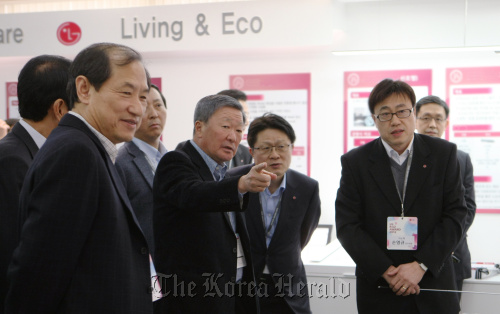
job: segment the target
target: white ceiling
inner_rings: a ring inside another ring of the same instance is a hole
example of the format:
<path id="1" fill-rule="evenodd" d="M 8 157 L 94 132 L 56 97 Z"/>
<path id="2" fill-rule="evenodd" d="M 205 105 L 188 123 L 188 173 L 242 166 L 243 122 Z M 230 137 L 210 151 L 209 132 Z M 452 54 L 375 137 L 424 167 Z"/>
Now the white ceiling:
<path id="1" fill-rule="evenodd" d="M 256 1 L 254 0 L 102 0 L 98 1 L 92 0 L 0 0 L 0 13 L 21 13 L 36 12 L 59 11 L 77 10 L 98 9 L 120 8 L 161 5 L 175 5 L 184 4 L 205 3 L 226 2 L 249 1 Z"/>

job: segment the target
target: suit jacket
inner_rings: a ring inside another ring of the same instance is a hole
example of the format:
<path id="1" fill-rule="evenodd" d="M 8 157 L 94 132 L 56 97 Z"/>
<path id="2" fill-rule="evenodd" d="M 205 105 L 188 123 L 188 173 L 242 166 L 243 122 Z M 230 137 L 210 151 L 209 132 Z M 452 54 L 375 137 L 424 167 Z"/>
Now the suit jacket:
<path id="1" fill-rule="evenodd" d="M 356 263 L 358 310 L 362 313 L 376 313 L 376 308 L 382 313 L 403 313 L 416 306 L 421 313 L 459 313 L 458 297 L 452 293 L 421 292 L 418 296 L 398 297 L 389 289 L 379 289 L 378 286 L 388 286 L 381 275 L 392 265 L 396 267 L 401 264 L 416 261 L 422 262 L 429 268 L 419 284 L 420 288 L 455 289 L 455 281 L 451 255 L 462 235 L 464 223 L 467 212 L 456 153 L 456 145 L 443 140 L 415 133 L 413 145 L 413 155 L 404 202 L 405 217 L 418 217 L 418 250 L 387 250 L 387 216 L 401 216 L 401 203 L 390 166 L 389 157 L 380 138 L 347 153 L 341 157 L 342 167 L 342 175 L 336 201 L 336 223 L 338 239 Z"/>
<path id="2" fill-rule="evenodd" d="M 8 289 L 6 278 L 7 269 L 11 259 L 13 251 L 17 245 L 17 238 L 18 232 L 17 227 L 19 196 L 26 173 L 35 155 L 38 151 L 38 147 L 24 127 L 20 123 L 16 123 L 11 132 L 6 135 L 0 142 L 0 313 L 3 313 L 5 297 Z"/>
<path id="3" fill-rule="evenodd" d="M 317 181 L 296 171 L 289 169 L 286 173 L 286 188 L 282 196 L 280 213 L 275 231 L 268 248 L 266 244 L 265 230 L 263 226 L 259 193 L 251 193 L 248 208 L 245 214 L 248 231 L 250 236 L 252 256 L 257 279 L 262 275 L 266 262 L 271 275 L 275 274 L 273 278 L 278 287 L 282 286 L 286 301 L 294 313 L 311 313 L 307 288 L 307 279 L 304 266 L 301 259 L 301 251 L 307 244 L 318 224 L 321 212 L 321 207 L 319 195 L 319 185 Z M 234 175 L 242 175 L 248 173 L 253 165 L 249 165 L 230 169 L 229 174 Z M 305 285 L 304 289 L 298 290 Z"/>
<path id="4" fill-rule="evenodd" d="M 465 200 L 468 208 L 463 237 L 455 249 L 454 254 L 458 259 L 460 261 L 454 263 L 455 273 L 458 280 L 463 280 L 471 277 L 471 257 L 467 242 L 467 232 L 471 225 L 474 219 L 476 211 L 473 169 L 473 168 L 469 154 L 466 153 L 460 150 L 457 150 L 457 156 L 460 167 L 462 183 L 465 188 Z"/>
<path id="5" fill-rule="evenodd" d="M 154 243 L 152 219 L 153 219 L 153 196 L 152 191 L 154 175 L 152 169 L 143 152 L 132 142 L 125 143 L 120 149 L 115 164 L 124 185 L 131 204 L 137 219 L 142 229 L 148 243 L 151 252 L 154 252 Z"/>
<path id="6" fill-rule="evenodd" d="M 253 158 L 249 151 L 249 149 L 246 145 L 239 144 L 238 148 L 235 154 L 235 155 L 231 161 L 231 168 L 250 164 L 252 163 Z"/>
<path id="7" fill-rule="evenodd" d="M 36 156 L 26 176 L 20 198 L 20 219 L 22 226 L 20 243 L 14 253 L 8 272 L 10 286 L 6 301 L 6 313 L 152 313 L 151 276 L 147 243 L 132 210 L 120 178 L 103 146 L 89 128 L 77 117 L 69 114 L 63 117 L 59 125 L 51 134 Z"/>
<path id="8" fill-rule="evenodd" d="M 155 267 L 162 280 L 162 291 L 168 295 L 159 301 L 162 306 L 158 312 L 165 313 L 235 313 L 235 296 L 231 296 L 231 287 L 239 288 L 236 282 L 237 256 L 237 240 L 225 212 L 232 211 L 236 212 L 237 231 L 241 239 L 246 261 L 244 281 L 254 281 L 248 234 L 241 211 L 247 208 L 248 198 L 246 194 L 241 207 L 237 188 L 239 177 L 227 177 L 221 181 L 215 182 L 212 174 L 202 157 L 188 140 L 179 150 L 167 152 L 158 165 L 153 185 L 154 207 L 153 222 L 155 241 Z M 249 299 L 249 306 L 253 308 L 253 312 L 257 311 L 256 297 Z M 190 295 L 187 290 L 180 289 L 180 281 L 185 288 L 190 284 L 195 287 Z M 242 294 L 248 295 L 248 286 L 243 286 Z"/>

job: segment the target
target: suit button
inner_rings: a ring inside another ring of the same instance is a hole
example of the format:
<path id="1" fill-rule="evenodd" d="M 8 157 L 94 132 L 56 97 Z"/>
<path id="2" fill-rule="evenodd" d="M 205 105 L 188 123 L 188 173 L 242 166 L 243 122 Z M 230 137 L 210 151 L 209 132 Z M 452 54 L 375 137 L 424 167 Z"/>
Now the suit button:
<path id="1" fill-rule="evenodd" d="M 231 282 L 236 282 L 236 277 L 234 276 L 231 277 Z"/>
<path id="2" fill-rule="evenodd" d="M 141 250 L 141 254 L 145 255 L 148 254 L 148 249 L 146 247 L 142 247 Z"/>
<path id="3" fill-rule="evenodd" d="M 233 248 L 233 253 L 237 253 L 237 248 Z"/>

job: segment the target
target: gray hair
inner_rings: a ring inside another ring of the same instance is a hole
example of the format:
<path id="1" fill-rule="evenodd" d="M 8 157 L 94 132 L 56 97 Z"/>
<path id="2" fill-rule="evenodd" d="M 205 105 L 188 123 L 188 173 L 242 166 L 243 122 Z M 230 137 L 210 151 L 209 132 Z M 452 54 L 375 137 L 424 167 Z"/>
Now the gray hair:
<path id="1" fill-rule="evenodd" d="M 206 123 L 210 118 L 219 108 L 226 107 L 230 107 L 238 110 L 242 113 L 243 119 L 243 123 L 246 124 L 246 117 L 243 108 L 239 102 L 234 98 L 229 96 L 223 95 L 211 95 L 203 98 L 197 103 L 194 114 L 194 122 L 199 121 Z"/>
<path id="2" fill-rule="evenodd" d="M 443 107 L 445 111 L 446 117 L 447 118 L 449 114 L 449 108 L 445 101 L 444 101 L 440 98 L 437 96 L 431 95 L 421 98 L 416 104 L 416 114 L 418 115 L 419 112 L 422 105 L 433 103 L 437 104 Z"/>

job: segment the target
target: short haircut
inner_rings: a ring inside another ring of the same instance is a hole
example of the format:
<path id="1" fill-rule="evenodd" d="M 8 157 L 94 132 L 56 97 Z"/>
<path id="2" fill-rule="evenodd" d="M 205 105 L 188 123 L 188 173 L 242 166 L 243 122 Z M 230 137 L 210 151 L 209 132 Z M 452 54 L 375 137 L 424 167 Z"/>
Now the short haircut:
<path id="1" fill-rule="evenodd" d="M 223 95 L 211 95 L 203 98 L 197 103 L 194 114 L 194 122 L 199 121 L 206 123 L 210 118 L 219 108 L 226 107 L 230 107 L 238 110 L 242 113 L 243 119 L 243 123 L 246 123 L 246 117 L 243 111 L 243 108 L 239 102 L 234 98 L 229 96 Z"/>
<path id="2" fill-rule="evenodd" d="M 5 122 L 12 128 L 19 120 L 18 118 L 8 118 L 10 119 L 6 119 Z"/>
<path id="3" fill-rule="evenodd" d="M 66 89 L 69 79 L 69 69 L 72 61 L 60 56 L 50 55 L 40 55 L 29 60 L 24 66 L 20 72 L 18 79 L 17 89 L 19 105 L 19 113 L 22 118 L 28 119 L 37 122 L 43 120 L 47 115 L 50 108 L 57 99 L 63 99 L 69 108 L 69 100 Z"/>
<path id="4" fill-rule="evenodd" d="M 421 107 L 426 104 L 434 103 L 443 107 L 445 111 L 446 117 L 447 118 L 449 114 L 449 108 L 445 101 L 438 97 L 433 95 L 429 95 L 422 98 L 416 103 L 416 114 L 418 115 L 419 112 Z"/>
<path id="5" fill-rule="evenodd" d="M 247 95 L 243 92 L 239 90 L 235 89 L 229 89 L 227 90 L 223 90 L 216 94 L 221 95 L 226 95 L 234 98 L 238 100 L 239 101 L 247 101 Z"/>
<path id="6" fill-rule="evenodd" d="M 248 131 L 247 140 L 250 147 L 254 149 L 255 142 L 256 144 L 258 134 L 263 131 L 269 129 L 273 129 L 278 130 L 283 132 L 287 135 L 293 145 L 296 139 L 294 130 L 292 126 L 282 117 L 278 115 L 270 113 L 267 113 L 262 116 L 255 118 L 250 125 Z"/>
<path id="7" fill-rule="evenodd" d="M 374 109 L 377 104 L 383 101 L 389 97 L 394 94 L 408 98 L 411 102 L 414 108 L 416 100 L 415 94 L 411 86 L 403 81 L 397 80 L 395 81 L 391 79 L 384 79 L 375 86 L 370 94 L 368 102 L 370 112 L 374 115 Z"/>
<path id="8" fill-rule="evenodd" d="M 151 88 L 153 88 L 159 92 L 157 93 L 159 93 L 165 107 L 166 109 L 167 107 L 167 105 L 166 100 L 164 96 L 157 85 L 153 84 L 151 84 Z"/>
<path id="9" fill-rule="evenodd" d="M 70 100 L 70 109 L 72 109 L 75 103 L 79 101 L 76 89 L 75 79 L 81 75 L 85 76 L 97 92 L 101 87 L 110 77 L 112 73 L 112 65 L 119 66 L 125 66 L 133 62 L 138 61 L 142 63 L 142 57 L 139 52 L 127 46 L 111 43 L 98 43 L 90 46 L 81 51 L 75 58 L 70 68 L 70 72 L 71 78 L 68 84 L 68 93 Z M 149 89 L 151 84 L 149 74 L 145 68 L 148 87 Z"/>

